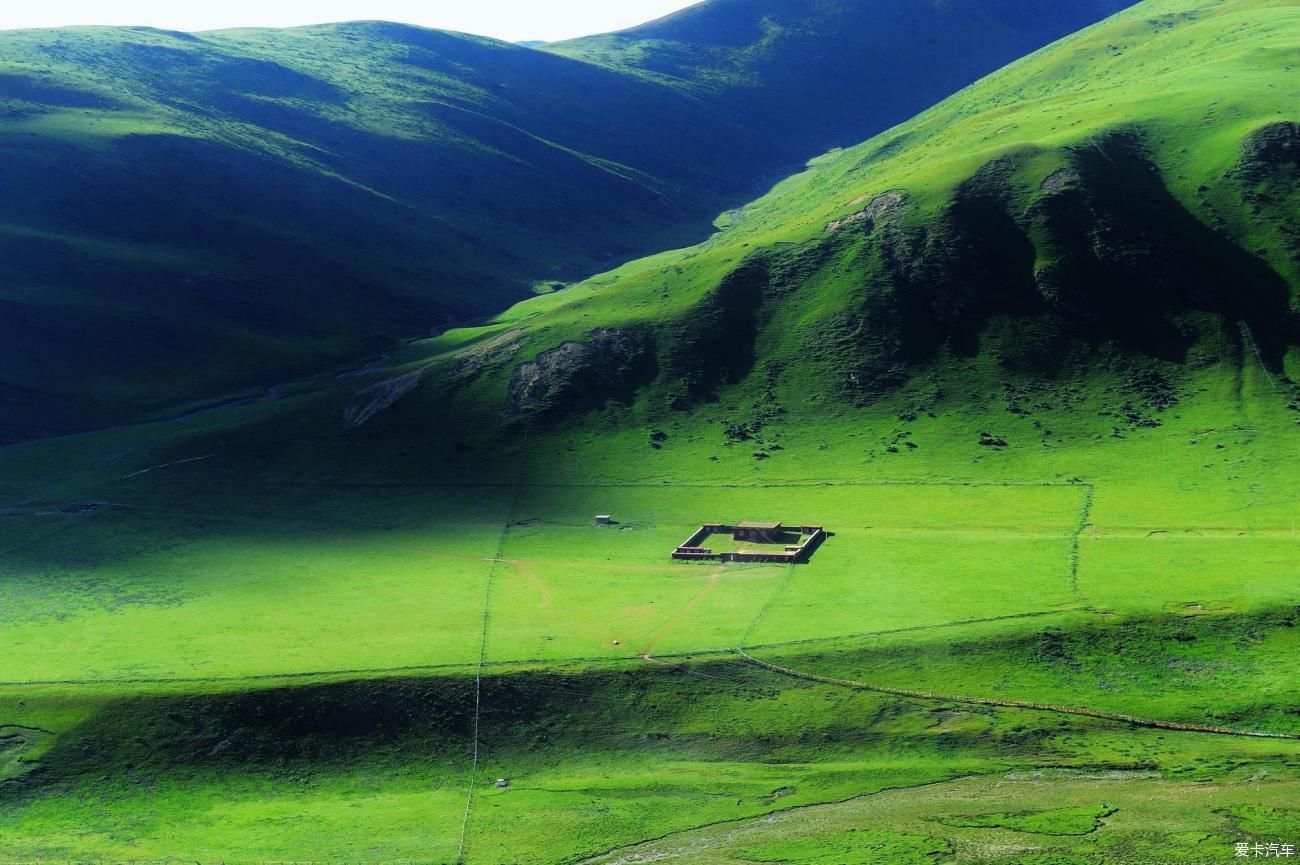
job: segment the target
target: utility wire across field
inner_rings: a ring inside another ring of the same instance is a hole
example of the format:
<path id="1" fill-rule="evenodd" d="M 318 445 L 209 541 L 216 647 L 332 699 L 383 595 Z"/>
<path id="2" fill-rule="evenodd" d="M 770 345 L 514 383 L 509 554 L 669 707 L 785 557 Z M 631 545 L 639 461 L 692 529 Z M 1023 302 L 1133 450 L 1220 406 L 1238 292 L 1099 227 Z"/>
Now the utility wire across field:
<path id="1" fill-rule="evenodd" d="M 781 594 L 782 595 L 794 576 L 796 565 L 789 563 L 781 580 L 751 621 L 741 637 L 741 645 L 748 644 L 751 636 L 754 631 Z"/>
<path id="2" fill-rule="evenodd" d="M 1084 490 L 1077 521 L 1071 537 L 1070 562 L 1068 578 L 1071 591 L 1076 600 L 1088 608 L 1088 601 L 1081 588 L 1079 579 L 1081 564 L 1081 540 L 1091 521 L 1096 489 L 1092 483 L 1081 484 Z"/>

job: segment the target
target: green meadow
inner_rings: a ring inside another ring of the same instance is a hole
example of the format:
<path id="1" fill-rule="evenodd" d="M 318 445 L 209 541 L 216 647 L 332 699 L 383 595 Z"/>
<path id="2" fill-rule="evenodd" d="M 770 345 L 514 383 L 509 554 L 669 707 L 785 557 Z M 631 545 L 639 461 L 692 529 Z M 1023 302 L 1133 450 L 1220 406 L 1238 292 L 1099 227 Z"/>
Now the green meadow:
<path id="1" fill-rule="evenodd" d="M 463 665 L 477 662 L 487 604 L 486 658 L 491 662 L 632 658 L 645 654 L 728 650 L 747 640 L 779 643 L 1071 607 L 1071 548 L 1083 488 L 874 484 L 674 487 L 670 485 L 382 487 L 362 490 L 328 486 L 262 491 L 252 503 L 224 487 L 205 492 L 201 509 L 187 510 L 183 494 L 162 484 L 161 501 L 124 499 L 88 513 L 49 516 L 63 530 L 38 534 L 31 518 L 19 518 L 14 536 L 35 535 L 9 550 L 4 575 L 8 647 L 0 678 L 9 682 L 236 677 Z M 831 527 L 833 535 L 806 566 L 671 562 L 668 554 L 701 523 L 778 512 L 804 513 Z M 617 525 L 595 526 L 596 511 L 616 513 Z M 965 593 L 961 587 L 987 582 L 988 592 Z"/>
<path id="2" fill-rule="evenodd" d="M 401 477 L 295 481 L 293 465 L 264 465 L 262 484 L 229 483 L 228 472 L 258 458 L 252 449 L 135 474 L 159 463 L 159 427 L 86 438 L 69 464 L 66 441 L 3 452 L 12 479 L 62 461 L 85 479 L 11 489 L 4 518 L 5 638 L 0 706 L 5 805 L 0 815 L 0 848 L 10 860 L 193 858 L 202 861 L 612 862 L 643 856 L 683 862 L 1216 862 L 1241 839 L 1273 838 L 1293 816 L 1300 742 L 1144 728 L 1104 719 L 965 702 L 1014 700 L 1259 732 L 1294 733 L 1296 537 L 1291 525 L 1297 478 L 1276 468 L 1295 432 L 1294 413 L 1251 390 L 1268 384 L 1245 369 L 1253 426 L 1238 423 L 1239 394 L 1211 387 L 1123 441 L 1104 435 L 1109 419 L 1049 418 L 1070 437 L 1057 448 L 980 445 L 978 432 L 1005 410 L 940 411 L 915 425 L 924 449 L 891 455 L 872 447 L 900 423 L 892 405 L 862 411 L 851 424 L 781 427 L 785 449 L 764 462 L 734 451 L 707 417 L 653 449 L 643 440 L 582 450 L 591 481 L 553 481 L 555 454 L 601 428 L 531 433 L 514 476 L 453 483 Z M 805 566 L 670 562 L 668 553 L 702 522 L 753 518 L 824 523 L 832 535 Z M 925 700 L 785 676 L 747 663 L 736 649 L 790 670 L 877 687 L 934 693 Z M 248 408 L 183 422 L 204 446 Z"/>

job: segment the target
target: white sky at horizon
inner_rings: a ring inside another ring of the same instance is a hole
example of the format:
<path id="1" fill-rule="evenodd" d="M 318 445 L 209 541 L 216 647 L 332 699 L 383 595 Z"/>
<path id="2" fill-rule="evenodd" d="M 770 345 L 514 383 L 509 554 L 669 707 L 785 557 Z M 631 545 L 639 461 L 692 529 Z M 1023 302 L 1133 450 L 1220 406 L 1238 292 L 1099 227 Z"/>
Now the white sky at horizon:
<path id="1" fill-rule="evenodd" d="M 489 36 L 508 41 L 538 40 L 553 41 L 621 29 L 654 19 L 694 4 L 698 0 L 260 0 L 56 0 L 14 4 L 0 0 L 0 30 L 85 25 L 147 26 L 190 32 L 241 27 L 285 27 L 356 20 L 385 20 Z"/>

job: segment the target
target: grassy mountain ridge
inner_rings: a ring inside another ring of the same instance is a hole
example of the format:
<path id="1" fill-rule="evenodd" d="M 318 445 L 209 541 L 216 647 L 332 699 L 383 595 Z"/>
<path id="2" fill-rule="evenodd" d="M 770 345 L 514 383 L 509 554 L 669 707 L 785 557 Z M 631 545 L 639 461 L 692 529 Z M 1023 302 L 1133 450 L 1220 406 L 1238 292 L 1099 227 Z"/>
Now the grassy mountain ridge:
<path id="1" fill-rule="evenodd" d="M 1168 0 L 1145 4 L 1013 65 L 914 119 L 860 146 L 827 155 L 738 213 L 733 224 L 702 245 L 637 261 L 561 292 L 528 301 L 485 324 L 414 344 L 369 377 L 330 385 L 243 428 L 176 444 L 161 456 L 183 458 L 232 449 L 253 460 L 227 469 L 305 477 L 511 478 L 522 431 L 591 463 L 586 469 L 551 460 L 556 478 L 617 469 L 619 454 L 663 433 L 644 468 L 684 458 L 702 477 L 738 469 L 792 471 L 790 435 L 817 448 L 816 427 L 896 414 L 895 430 L 867 449 L 869 463 L 917 453 L 909 426 L 926 417 L 994 416 L 926 446 L 988 454 L 1006 445 L 1005 415 L 1021 427 L 1020 443 L 1051 450 L 1156 430 L 1227 368 L 1262 363 L 1265 399 L 1284 412 L 1298 404 L 1294 118 L 1282 86 L 1295 67 L 1294 4 L 1244 1 L 1209 6 Z M 596 436 L 615 442 L 608 447 L 589 452 Z M 365 423 L 341 426 L 339 418 L 365 416 Z"/>
<path id="2" fill-rule="evenodd" d="M 1116 436 L 1158 425 L 1164 412 L 1197 393 L 1191 382 L 1219 364 L 1262 362 L 1273 401 L 1294 406 L 1297 362 L 1296 124 L 1286 85 L 1296 70 L 1295 2 L 1162 0 L 1141 5 L 1030 56 L 865 144 L 826 155 L 735 214 L 729 226 L 704 244 L 639 260 L 563 291 L 529 300 L 484 324 L 415 343 L 361 377 L 302 384 L 283 407 L 266 406 L 245 429 L 177 446 L 161 456 L 194 457 L 232 445 L 287 474 L 411 473 L 431 478 L 468 471 L 509 478 L 513 449 L 500 446 L 528 426 L 636 436 L 637 429 L 725 425 L 725 445 L 776 461 L 762 428 L 847 420 L 854 406 L 912 416 L 1004 402 L 1027 422 L 1035 399 L 1073 413 L 1071 392 L 1108 394 L 1093 410 Z M 1058 429 L 1032 433 L 1044 448 L 1060 445 Z M 875 453 L 905 451 L 903 441 L 887 441 Z M 286 446 L 287 439 L 316 441 L 321 449 Z"/>
<path id="3" fill-rule="evenodd" d="M 227 393 L 253 393 L 390 348 L 399 337 L 414 337 L 526 297 L 535 282 L 567 281 L 637 255 L 699 239 L 719 211 L 747 198 L 760 179 L 798 162 L 832 130 L 883 129 L 888 116 L 837 104 L 836 90 L 819 100 L 791 100 L 801 115 L 776 124 L 772 110 L 791 95 L 775 85 L 822 88 L 816 69 L 836 63 L 836 76 L 864 91 L 890 91 L 910 113 L 937 95 L 925 56 L 890 67 L 858 63 L 858 32 L 848 27 L 840 40 L 784 44 L 766 67 L 786 71 L 763 82 L 709 82 L 708 63 L 670 83 L 646 77 L 627 64 L 594 63 L 485 39 L 375 21 L 278 31 L 232 31 L 194 35 L 130 28 L 6 32 L 0 74 L 0 229 L 6 322 L 0 366 L 7 441 L 183 410 L 183 404 Z M 960 24 L 963 11 L 922 8 L 946 28 L 933 36 L 947 54 L 973 58 L 937 84 L 944 94 L 1008 59 L 1007 48 Z M 1071 12 L 1023 10 L 1012 26 L 1020 48 L 1033 48 L 1105 13 L 1091 5 Z M 730 18 L 765 15 L 764 8 L 725 4 Z M 893 39 L 901 45 L 917 35 L 914 27 Z M 702 45 L 718 35 L 706 27 L 696 40 Z"/>

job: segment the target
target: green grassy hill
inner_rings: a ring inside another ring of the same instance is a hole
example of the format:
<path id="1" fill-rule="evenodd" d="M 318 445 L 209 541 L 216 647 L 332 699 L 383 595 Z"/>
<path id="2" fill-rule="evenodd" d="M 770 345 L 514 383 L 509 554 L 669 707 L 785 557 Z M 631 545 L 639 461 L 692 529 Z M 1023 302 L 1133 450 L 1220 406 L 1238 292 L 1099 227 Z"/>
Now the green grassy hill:
<path id="1" fill-rule="evenodd" d="M 846 26 L 837 39 L 777 40 L 765 81 L 730 79 L 731 53 L 707 50 L 717 28 L 687 22 L 676 30 L 694 34 L 702 64 L 670 82 L 610 62 L 600 65 L 486 39 L 379 23 L 191 35 L 140 29 L 78 29 L 0 33 L 0 250 L 0 442 L 177 413 L 222 393 L 254 397 L 311 371 L 360 363 L 407 339 L 494 311 L 531 294 L 649 252 L 701 239 L 718 213 L 752 196 L 762 178 L 790 170 L 831 137 L 857 139 L 925 106 L 1016 56 L 1102 16 L 1106 4 L 1039 4 L 1007 19 L 995 40 L 964 22 L 966 2 L 950 9 L 924 5 L 906 22 L 884 21 L 868 34 Z M 856 60 L 884 34 L 899 48 L 922 40 L 933 47 L 884 67 Z M 864 93 L 889 93 L 890 111 L 840 99 L 823 79 L 833 67 L 836 78 Z M 719 6 L 733 25 L 765 20 L 765 6 Z M 969 58 L 958 66 L 935 66 L 933 52 Z M 841 11 L 812 10 L 837 26 Z M 640 56 L 637 44 L 609 56 Z"/>
<path id="2" fill-rule="evenodd" d="M 1292 82 L 1300 66 L 1300 3 L 1257 0 L 1151 0 L 1015 63 L 874 140 L 824 156 L 745 208 L 708 243 L 644 258 L 471 327 L 410 343 L 361 376 L 302 378 L 274 400 L 0 450 L 0 857 L 23 861 L 126 860 L 532 863 L 1137 865 L 1226 862 L 1239 844 L 1288 843 L 1300 831 L 1297 610 L 1300 397 L 1297 393 L 1297 121 Z M 824 524 L 832 534 L 807 565 L 672 563 L 668 554 L 703 522 L 750 519 Z"/>

